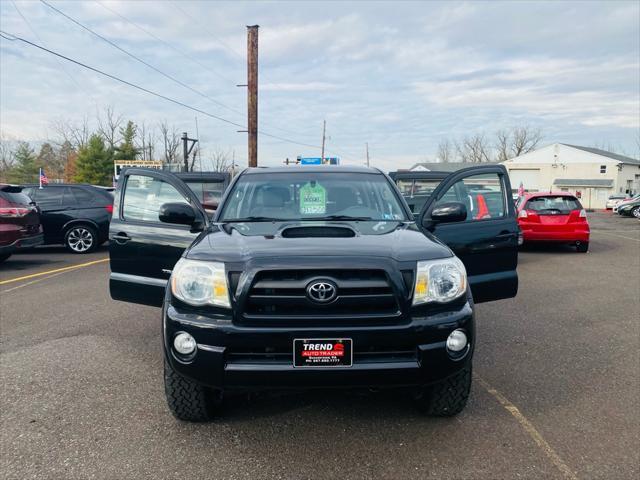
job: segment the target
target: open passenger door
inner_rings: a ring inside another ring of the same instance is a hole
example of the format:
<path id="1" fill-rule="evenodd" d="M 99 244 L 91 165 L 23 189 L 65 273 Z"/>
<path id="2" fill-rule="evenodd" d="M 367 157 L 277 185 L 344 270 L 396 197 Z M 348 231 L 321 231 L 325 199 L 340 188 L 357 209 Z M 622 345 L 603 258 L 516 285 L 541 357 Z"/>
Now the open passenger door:
<path id="1" fill-rule="evenodd" d="M 150 169 L 130 168 L 121 174 L 114 197 L 114 209 L 109 231 L 110 275 L 110 292 L 112 299 L 161 307 L 163 301 L 166 285 L 174 266 L 182 254 L 207 227 L 209 220 L 201 204 L 188 186 L 174 174 Z"/>
<path id="2" fill-rule="evenodd" d="M 446 177 L 432 193 L 424 205 L 418 223 L 423 231 L 431 233 L 450 247 L 465 265 L 474 300 L 477 303 L 515 297 L 518 288 L 517 265 L 518 243 L 518 228 L 515 209 L 511 196 L 511 188 L 506 168 L 500 164 L 466 168 L 455 172 Z"/>

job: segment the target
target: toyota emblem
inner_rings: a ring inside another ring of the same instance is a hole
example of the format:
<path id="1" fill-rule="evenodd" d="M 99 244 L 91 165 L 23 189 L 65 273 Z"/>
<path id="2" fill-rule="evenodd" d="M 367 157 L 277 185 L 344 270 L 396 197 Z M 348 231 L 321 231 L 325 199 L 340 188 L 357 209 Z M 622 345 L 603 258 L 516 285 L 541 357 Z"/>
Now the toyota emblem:
<path id="1" fill-rule="evenodd" d="M 333 301 L 336 297 L 337 293 L 337 289 L 336 285 L 327 281 L 317 281 L 309 284 L 307 288 L 307 297 L 311 300 L 318 303 L 327 303 Z"/>

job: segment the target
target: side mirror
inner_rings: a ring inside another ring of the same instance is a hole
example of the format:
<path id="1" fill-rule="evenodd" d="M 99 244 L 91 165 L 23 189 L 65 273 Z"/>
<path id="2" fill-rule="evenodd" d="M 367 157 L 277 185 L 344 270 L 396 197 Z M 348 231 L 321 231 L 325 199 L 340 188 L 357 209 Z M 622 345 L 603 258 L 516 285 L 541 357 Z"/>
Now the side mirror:
<path id="1" fill-rule="evenodd" d="M 458 222 L 466 220 L 467 216 L 467 208 L 463 203 L 457 202 L 448 202 L 437 206 L 432 210 L 429 218 L 423 216 L 423 225 L 426 227 L 425 223 L 433 224 L 433 222 L 442 223 Z"/>
<path id="2" fill-rule="evenodd" d="M 184 203 L 165 203 L 160 207 L 159 219 L 161 222 L 174 224 L 187 225 L 192 226 L 196 221 L 196 213 L 191 205 Z"/>

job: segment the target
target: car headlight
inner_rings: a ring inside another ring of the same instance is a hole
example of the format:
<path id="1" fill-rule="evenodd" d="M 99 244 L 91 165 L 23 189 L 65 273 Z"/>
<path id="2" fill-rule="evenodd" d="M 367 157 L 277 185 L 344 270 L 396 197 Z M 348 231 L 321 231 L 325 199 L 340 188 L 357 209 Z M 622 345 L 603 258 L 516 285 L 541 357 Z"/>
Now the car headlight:
<path id="1" fill-rule="evenodd" d="M 466 271 L 463 263 L 456 257 L 427 261 L 421 261 L 417 262 L 417 268 L 413 299 L 412 305 L 416 305 L 433 302 L 440 303 L 444 303 L 459 297 L 465 293 L 467 285 Z"/>
<path id="2" fill-rule="evenodd" d="M 171 278 L 171 290 L 174 296 L 186 303 L 197 306 L 206 305 L 212 305 L 229 308 L 231 307 L 224 263 L 199 261 L 181 258 L 174 267 Z"/>

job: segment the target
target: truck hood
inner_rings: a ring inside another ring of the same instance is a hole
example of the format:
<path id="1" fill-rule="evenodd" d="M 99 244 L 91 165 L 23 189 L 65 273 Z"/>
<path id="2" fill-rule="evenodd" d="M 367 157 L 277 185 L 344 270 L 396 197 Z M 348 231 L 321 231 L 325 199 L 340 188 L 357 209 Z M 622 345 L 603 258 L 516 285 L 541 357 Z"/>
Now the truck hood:
<path id="1" fill-rule="evenodd" d="M 413 223 L 403 224 L 396 222 L 267 222 L 257 223 L 214 225 L 207 234 L 201 236 L 187 252 L 186 258 L 227 262 L 244 262 L 254 259 L 270 257 L 303 257 L 307 256 L 340 257 L 380 257 L 402 262 L 450 257 L 452 253 L 448 247 L 431 235 L 422 233 Z M 313 234 L 305 235 L 309 228 L 317 229 L 326 228 L 325 232 L 348 231 L 350 236 L 317 236 Z M 286 234 L 296 229 L 296 236 L 292 238 Z"/>

